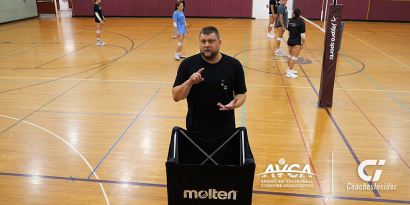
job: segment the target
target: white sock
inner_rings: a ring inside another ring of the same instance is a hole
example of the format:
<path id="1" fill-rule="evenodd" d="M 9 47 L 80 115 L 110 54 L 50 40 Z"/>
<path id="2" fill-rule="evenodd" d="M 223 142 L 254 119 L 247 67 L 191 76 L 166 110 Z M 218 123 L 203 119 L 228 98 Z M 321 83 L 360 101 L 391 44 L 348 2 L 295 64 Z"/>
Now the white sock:
<path id="1" fill-rule="evenodd" d="M 177 54 L 181 55 L 183 53 L 180 52 Z"/>
<path id="2" fill-rule="evenodd" d="M 280 49 L 276 49 L 276 52 L 280 52 Z"/>
<path id="3" fill-rule="evenodd" d="M 175 53 L 175 55 L 178 55 L 178 53 Z"/>

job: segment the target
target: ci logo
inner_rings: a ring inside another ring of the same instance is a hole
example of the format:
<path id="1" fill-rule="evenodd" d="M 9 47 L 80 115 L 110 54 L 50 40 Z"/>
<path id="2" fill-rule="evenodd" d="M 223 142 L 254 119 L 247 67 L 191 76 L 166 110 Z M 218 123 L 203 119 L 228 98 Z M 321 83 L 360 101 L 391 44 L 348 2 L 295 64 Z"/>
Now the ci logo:
<path id="1" fill-rule="evenodd" d="M 379 163 L 377 163 L 377 160 L 365 160 L 359 165 L 358 169 L 358 173 L 361 179 L 365 181 L 371 181 L 372 176 L 367 176 L 364 172 L 364 168 L 369 165 L 384 165 L 386 160 L 379 160 Z M 375 174 L 373 178 L 373 181 L 378 181 L 382 172 L 382 170 L 376 170 Z"/>

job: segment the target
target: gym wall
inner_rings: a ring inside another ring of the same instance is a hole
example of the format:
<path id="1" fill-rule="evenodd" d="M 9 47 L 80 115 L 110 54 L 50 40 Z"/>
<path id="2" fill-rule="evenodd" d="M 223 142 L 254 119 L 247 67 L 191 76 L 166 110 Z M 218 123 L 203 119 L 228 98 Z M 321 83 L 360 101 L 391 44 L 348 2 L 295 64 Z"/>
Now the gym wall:
<path id="1" fill-rule="evenodd" d="M 24 19 L 38 16 L 36 2 L 36 0 L 0 0 L 0 23 L 4 23 L 12 21 Z"/>
<path id="2" fill-rule="evenodd" d="M 406 1 L 400 0 L 397 1 L 393 0 L 338 0 L 338 4 L 343 4 L 343 20 L 362 20 L 385 21 L 410 21 L 410 1 Z M 299 7 L 302 11 L 302 16 L 303 16 L 309 19 L 321 19 L 321 13 L 323 0 L 294 0 L 294 8 Z M 329 4 L 333 3 L 333 0 L 328 0 Z M 326 3 L 326 0 L 323 1 Z"/>
<path id="3" fill-rule="evenodd" d="M 103 0 L 100 4 L 102 8 L 104 16 L 142 16 L 167 17 L 171 17 L 175 10 L 175 6 L 176 0 Z M 185 16 L 190 17 L 239 17 L 252 18 L 252 0 L 186 0 Z M 73 0 L 73 16 L 93 16 L 93 0 Z"/>

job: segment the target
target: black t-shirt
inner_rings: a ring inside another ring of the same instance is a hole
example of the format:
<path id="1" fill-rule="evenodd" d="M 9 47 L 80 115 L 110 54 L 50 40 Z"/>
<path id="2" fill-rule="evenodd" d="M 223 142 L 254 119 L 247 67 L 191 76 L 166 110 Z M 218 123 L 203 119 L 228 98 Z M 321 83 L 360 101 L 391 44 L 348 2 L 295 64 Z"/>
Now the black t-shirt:
<path id="1" fill-rule="evenodd" d="M 187 130 L 195 132 L 202 132 L 206 133 L 223 131 L 235 128 L 235 121 L 234 110 L 224 111 L 220 111 L 216 103 L 221 102 L 224 106 L 234 99 L 234 94 L 243 94 L 247 92 L 245 81 L 244 71 L 241 63 L 236 59 L 221 53 L 222 57 L 218 63 L 212 64 L 205 61 L 200 53 L 183 60 L 179 67 L 174 85 L 174 87 L 179 86 L 189 79 L 192 74 L 203 68 L 205 68 L 201 74 L 205 81 L 193 85 L 187 97 L 188 111 L 186 119 L 186 126 Z"/>
<path id="2" fill-rule="evenodd" d="M 96 22 L 100 22 L 100 21 L 95 14 L 96 11 L 101 19 L 102 22 L 103 19 L 102 10 L 100 5 L 96 4 L 94 4 L 94 12 L 95 20 Z"/>
<path id="3" fill-rule="evenodd" d="M 303 19 L 298 19 L 292 18 L 289 22 L 288 27 L 289 35 L 289 39 L 292 39 L 301 40 L 301 33 L 305 33 L 306 32 L 305 27 L 305 21 L 304 23 Z"/>
<path id="4" fill-rule="evenodd" d="M 274 13 L 277 14 L 277 9 L 278 5 L 279 5 L 277 0 L 270 0 L 269 3 L 269 14 L 272 14 L 271 5 L 273 5 Z"/>

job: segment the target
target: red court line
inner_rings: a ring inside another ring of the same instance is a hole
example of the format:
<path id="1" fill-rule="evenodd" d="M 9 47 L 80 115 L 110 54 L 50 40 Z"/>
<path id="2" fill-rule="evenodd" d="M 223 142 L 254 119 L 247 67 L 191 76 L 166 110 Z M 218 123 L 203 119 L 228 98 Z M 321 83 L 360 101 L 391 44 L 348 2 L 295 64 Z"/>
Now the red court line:
<path id="1" fill-rule="evenodd" d="M 407 167 L 409 170 L 410 168 L 410 167 L 408 164 L 396 150 L 388 141 L 375 125 L 373 123 L 369 118 L 363 111 L 350 96 L 336 80 L 335 81 L 335 82 L 342 90 L 346 95 L 352 102 L 363 115 L 374 128 L 380 135 L 384 140 L 390 147 L 399 157 L 402 161 Z M 310 53 L 317 59 L 315 55 L 305 46 Z M 322 65 L 321 61 L 320 64 Z"/>
<path id="2" fill-rule="evenodd" d="M 323 196 L 323 193 L 318 177 L 314 167 L 314 165 L 305 142 L 303 134 L 296 114 L 291 100 L 285 83 L 283 77 L 279 68 L 279 65 L 277 61 L 274 63 L 276 63 L 281 80 L 283 85 L 289 102 L 294 116 L 296 122 L 298 127 L 299 132 L 303 142 L 305 150 L 310 162 L 313 171 L 315 175 L 316 181 L 320 192 Z M 270 41 L 268 39 L 269 45 L 269 46 L 273 55 L 274 57 L 275 55 Z M 323 198 L 323 203 L 326 205 L 326 203 L 324 199 Z M 265 32 L 266 34 L 266 30 L 265 28 Z"/>

